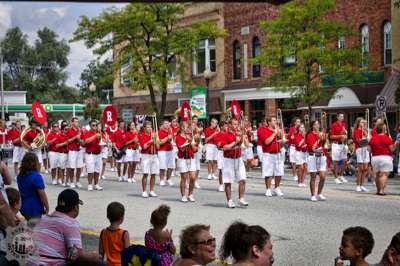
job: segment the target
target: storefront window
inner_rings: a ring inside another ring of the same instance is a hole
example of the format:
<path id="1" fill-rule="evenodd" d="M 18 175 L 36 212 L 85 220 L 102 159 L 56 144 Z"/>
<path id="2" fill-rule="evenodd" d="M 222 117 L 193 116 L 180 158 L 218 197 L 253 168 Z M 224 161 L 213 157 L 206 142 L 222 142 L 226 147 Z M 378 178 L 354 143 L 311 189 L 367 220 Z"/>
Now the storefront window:
<path id="1" fill-rule="evenodd" d="M 213 39 L 206 39 L 200 41 L 196 49 L 193 53 L 193 62 L 192 69 L 193 75 L 201 75 L 208 67 L 211 72 L 215 72 L 216 70 L 216 59 L 215 44 L 215 40 Z"/>
<path id="2" fill-rule="evenodd" d="M 254 37 L 253 40 L 252 47 L 253 59 L 260 55 L 261 53 L 261 45 L 258 37 Z M 257 64 L 253 64 L 253 78 L 262 76 L 261 75 L 261 66 L 258 62 Z"/>
<path id="3" fill-rule="evenodd" d="M 241 71 L 240 67 L 241 63 L 241 54 L 240 45 L 239 41 L 236 40 L 233 44 L 233 79 L 238 80 L 241 78 Z"/>

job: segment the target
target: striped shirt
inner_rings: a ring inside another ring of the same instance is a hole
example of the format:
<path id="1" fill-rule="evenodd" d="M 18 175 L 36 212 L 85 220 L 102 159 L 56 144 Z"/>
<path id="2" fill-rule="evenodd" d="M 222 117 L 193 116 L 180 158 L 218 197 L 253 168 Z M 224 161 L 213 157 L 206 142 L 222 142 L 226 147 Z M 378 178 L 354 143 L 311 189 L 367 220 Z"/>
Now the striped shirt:
<path id="1" fill-rule="evenodd" d="M 74 247 L 78 249 L 82 249 L 82 246 L 79 222 L 73 218 L 61 212 L 56 211 L 49 215 L 43 217 L 38 225 L 34 229 L 33 237 L 36 245 L 38 256 L 32 257 L 29 260 L 28 265 L 59 265 L 65 263 L 65 259 L 67 256 L 67 249 Z"/>

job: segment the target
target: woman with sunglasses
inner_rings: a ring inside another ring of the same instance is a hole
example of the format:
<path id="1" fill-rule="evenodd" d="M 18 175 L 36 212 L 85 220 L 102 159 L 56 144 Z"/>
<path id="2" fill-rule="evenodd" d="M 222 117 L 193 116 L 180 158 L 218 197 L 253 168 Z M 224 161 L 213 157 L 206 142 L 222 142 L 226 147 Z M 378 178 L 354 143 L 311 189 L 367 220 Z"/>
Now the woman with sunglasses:
<path id="1" fill-rule="evenodd" d="M 206 265 L 214 261 L 216 257 L 215 255 L 216 243 L 215 239 L 210 233 L 210 226 L 201 224 L 197 224 L 185 228 L 181 233 L 180 238 L 180 250 L 181 258 L 178 259 L 171 265 L 176 266 L 183 266 Z"/>
<path id="2" fill-rule="evenodd" d="M 226 260 L 228 257 L 233 256 L 236 265 L 271 266 L 274 261 L 270 234 L 263 228 L 261 226 L 255 225 L 250 226 L 241 222 L 233 222 L 227 230 L 224 235 L 220 251 L 220 257 L 222 261 Z"/>

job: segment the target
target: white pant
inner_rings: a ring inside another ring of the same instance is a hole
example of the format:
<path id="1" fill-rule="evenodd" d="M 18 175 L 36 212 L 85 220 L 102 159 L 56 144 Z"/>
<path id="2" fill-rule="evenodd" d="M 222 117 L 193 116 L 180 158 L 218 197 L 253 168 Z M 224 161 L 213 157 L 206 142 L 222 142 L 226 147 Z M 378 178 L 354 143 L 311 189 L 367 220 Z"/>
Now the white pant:
<path id="1" fill-rule="evenodd" d="M 58 152 L 50 151 L 49 151 L 48 155 L 49 159 L 50 169 L 54 169 L 59 167 L 59 155 L 58 157 L 59 153 Z"/>
<path id="2" fill-rule="evenodd" d="M 61 169 L 63 169 L 67 168 L 68 158 L 68 153 L 58 153 L 58 165 L 59 163 L 58 167 Z"/>
<path id="3" fill-rule="evenodd" d="M 199 171 L 200 169 L 200 162 L 202 155 L 201 150 L 200 152 L 200 147 L 199 150 L 195 153 L 196 169 L 197 170 Z"/>
<path id="4" fill-rule="evenodd" d="M 35 154 L 36 154 L 37 157 L 40 164 L 43 165 L 42 153 L 40 149 L 35 149 L 31 151 L 29 152 L 31 152 Z"/>
<path id="5" fill-rule="evenodd" d="M 159 162 L 157 154 L 141 154 L 142 158 L 141 160 L 142 170 L 143 174 L 159 174 Z"/>
<path id="6" fill-rule="evenodd" d="M 217 160 L 218 150 L 216 145 L 214 144 L 206 144 L 206 161 L 215 161 Z"/>
<path id="7" fill-rule="evenodd" d="M 184 159 L 178 158 L 177 163 L 178 169 L 180 173 L 192 172 L 196 171 L 196 162 L 194 158 L 190 159 Z"/>
<path id="8" fill-rule="evenodd" d="M 126 153 L 118 160 L 116 160 L 116 163 L 126 163 L 127 162 Z"/>
<path id="9" fill-rule="evenodd" d="M 356 149 L 357 164 L 358 163 L 369 163 L 370 161 L 370 154 L 366 147 L 364 147 Z"/>
<path id="10" fill-rule="evenodd" d="M 252 147 L 247 147 L 243 149 L 242 150 L 242 159 L 246 161 L 249 160 L 253 159 L 254 157 L 253 151 Z"/>
<path id="11" fill-rule="evenodd" d="M 25 149 L 21 146 L 14 146 L 13 151 L 13 157 L 12 162 L 15 163 L 21 163 L 23 158 L 25 154 Z"/>
<path id="12" fill-rule="evenodd" d="M 327 166 L 327 161 L 326 156 L 321 156 L 309 155 L 307 158 L 307 168 L 309 173 L 324 172 L 326 172 Z"/>
<path id="13" fill-rule="evenodd" d="M 102 159 L 101 154 L 87 154 L 87 153 L 85 154 L 85 158 L 87 173 L 89 174 L 96 173 L 100 173 L 101 168 L 102 164 Z"/>
<path id="14" fill-rule="evenodd" d="M 126 162 L 138 162 L 140 161 L 139 154 L 139 150 L 135 149 L 127 149 L 126 152 L 125 158 Z"/>
<path id="15" fill-rule="evenodd" d="M 108 150 L 108 146 L 104 145 L 106 146 L 102 146 L 101 153 L 102 160 L 103 159 L 107 159 L 108 157 L 109 152 Z"/>
<path id="16" fill-rule="evenodd" d="M 374 172 L 379 172 L 377 171 L 384 172 L 392 172 L 393 170 L 393 160 L 392 156 L 385 155 L 382 155 L 378 156 L 372 156 L 371 162 Z"/>
<path id="17" fill-rule="evenodd" d="M 176 168 L 175 167 L 175 162 L 174 153 L 171 149 L 171 151 L 159 151 L 158 154 L 159 164 L 159 168 L 163 170 L 172 169 Z"/>
<path id="18" fill-rule="evenodd" d="M 306 152 L 298 151 L 296 149 L 296 165 L 302 165 L 307 162 L 307 154 Z"/>
<path id="19" fill-rule="evenodd" d="M 83 159 L 83 153 L 80 151 L 69 151 L 68 154 L 68 168 L 74 169 L 78 168 L 82 168 L 84 166 Z"/>
<path id="20" fill-rule="evenodd" d="M 344 144 L 342 144 L 332 143 L 332 159 L 333 161 L 337 161 L 346 160 L 347 158 L 347 153 Z"/>
<path id="21" fill-rule="evenodd" d="M 292 163 L 296 164 L 296 150 L 295 146 L 291 145 L 289 149 L 289 159 L 290 163 Z"/>
<path id="22" fill-rule="evenodd" d="M 228 158 L 224 157 L 223 160 L 223 167 L 222 171 L 223 181 L 224 184 L 229 183 L 233 183 L 234 181 L 238 182 L 246 179 L 246 173 L 244 163 L 242 159 L 241 158 L 237 158 L 233 159 L 234 158 Z"/>
<path id="23" fill-rule="evenodd" d="M 224 157 L 223 154 L 223 150 L 218 150 L 218 152 L 217 165 L 218 169 L 222 170 L 223 168 L 223 161 Z"/>
<path id="24" fill-rule="evenodd" d="M 261 145 L 257 145 L 257 155 L 260 162 L 264 161 L 263 160 L 263 152 L 262 147 Z"/>
<path id="25" fill-rule="evenodd" d="M 268 177 L 283 176 L 284 172 L 284 158 L 280 152 L 278 153 L 263 153 L 262 169 L 262 173 L 263 177 Z"/>

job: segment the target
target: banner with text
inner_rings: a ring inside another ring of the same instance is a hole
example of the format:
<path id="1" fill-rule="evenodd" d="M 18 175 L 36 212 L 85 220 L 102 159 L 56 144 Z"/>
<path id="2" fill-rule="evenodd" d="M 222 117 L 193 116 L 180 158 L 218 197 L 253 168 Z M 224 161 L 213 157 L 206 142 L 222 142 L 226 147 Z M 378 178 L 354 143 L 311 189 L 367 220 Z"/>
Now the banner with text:
<path id="1" fill-rule="evenodd" d="M 206 101 L 206 99 L 207 89 L 203 87 L 196 87 L 191 89 L 191 95 L 190 104 L 192 112 L 192 115 L 196 115 L 199 119 L 203 119 L 207 118 Z"/>

